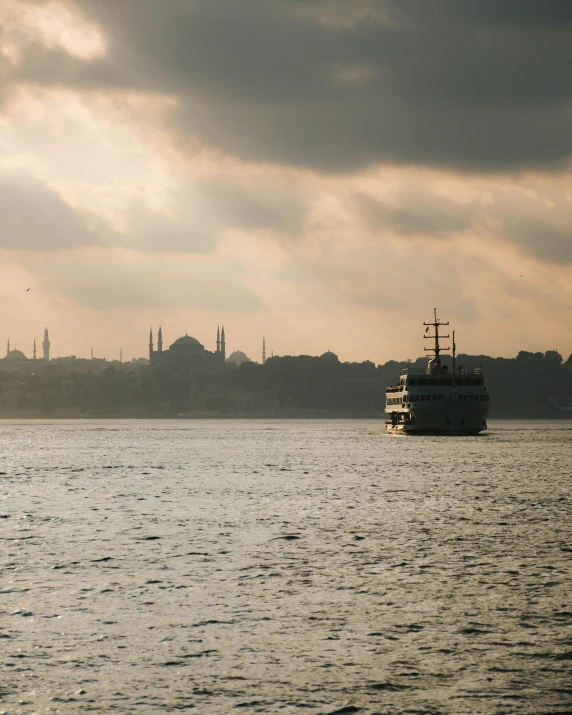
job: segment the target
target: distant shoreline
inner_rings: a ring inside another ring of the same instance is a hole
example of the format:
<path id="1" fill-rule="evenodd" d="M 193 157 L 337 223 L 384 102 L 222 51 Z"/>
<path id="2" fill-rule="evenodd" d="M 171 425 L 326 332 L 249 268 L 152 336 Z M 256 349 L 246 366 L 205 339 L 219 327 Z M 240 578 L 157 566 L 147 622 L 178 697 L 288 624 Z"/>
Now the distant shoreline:
<path id="1" fill-rule="evenodd" d="M 235 414 L 223 413 L 191 413 L 175 415 L 135 415 L 99 414 L 95 415 L 87 414 L 22 414 L 17 412 L 0 414 L 0 422 L 4 422 L 16 420 L 21 421 L 59 421 L 63 420 L 80 421 L 115 420 L 120 421 L 139 420 L 143 421 L 150 420 L 180 421 L 185 420 L 325 420 L 376 420 L 384 423 L 387 418 L 384 413 L 346 413 L 316 414 L 316 410 L 307 413 L 274 414 L 250 413 Z M 520 416 L 514 415 L 489 416 L 488 419 L 492 421 L 517 420 L 527 420 L 568 421 L 572 420 L 572 414 L 555 416 L 537 415 Z"/>

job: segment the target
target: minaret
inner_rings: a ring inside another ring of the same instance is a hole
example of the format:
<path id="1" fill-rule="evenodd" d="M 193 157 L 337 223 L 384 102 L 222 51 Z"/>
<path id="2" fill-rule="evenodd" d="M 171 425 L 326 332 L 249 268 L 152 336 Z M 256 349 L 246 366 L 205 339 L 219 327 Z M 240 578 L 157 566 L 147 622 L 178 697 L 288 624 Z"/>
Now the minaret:
<path id="1" fill-rule="evenodd" d="M 226 358 L 226 352 L 225 335 L 225 331 L 224 326 L 222 326 L 221 335 L 221 353 L 222 357 L 221 358 L 223 363 L 225 362 Z"/>
<path id="2" fill-rule="evenodd" d="M 43 351 L 43 359 L 48 363 L 50 359 L 50 344 L 48 331 L 47 325 L 44 332 Z"/>
<path id="3" fill-rule="evenodd" d="M 162 354 L 163 348 L 163 346 L 162 329 L 160 325 L 158 332 L 158 352 Z"/>
<path id="4" fill-rule="evenodd" d="M 91 359 L 93 362 L 94 356 L 94 351 L 92 346 L 91 351 Z"/>
<path id="5" fill-rule="evenodd" d="M 119 358 L 120 363 L 123 363 L 123 356 L 122 347 L 120 347 L 120 360 Z"/>
<path id="6" fill-rule="evenodd" d="M 265 339 L 263 336 L 262 349 L 262 364 L 264 365 L 266 362 L 266 348 Z"/>
<path id="7" fill-rule="evenodd" d="M 37 350 L 36 341 L 34 338 L 33 347 L 33 360 L 36 360 L 37 358 Z"/>
<path id="8" fill-rule="evenodd" d="M 150 363 L 152 362 L 153 354 L 153 337 L 152 328 L 150 328 L 149 341 L 149 359 Z"/>
<path id="9" fill-rule="evenodd" d="M 216 353 L 219 354 L 220 352 L 221 345 L 220 336 L 220 326 L 217 326 L 217 334 L 216 349 Z"/>

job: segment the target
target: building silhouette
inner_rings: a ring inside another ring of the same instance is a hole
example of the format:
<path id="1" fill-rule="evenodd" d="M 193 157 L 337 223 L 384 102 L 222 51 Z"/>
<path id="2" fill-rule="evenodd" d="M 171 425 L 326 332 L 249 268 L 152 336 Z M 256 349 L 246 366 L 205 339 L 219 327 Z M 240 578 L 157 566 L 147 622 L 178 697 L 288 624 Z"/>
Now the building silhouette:
<path id="1" fill-rule="evenodd" d="M 48 330 L 46 326 L 44 333 L 43 352 L 43 358 L 37 358 L 37 341 L 33 339 L 32 359 L 29 359 L 24 352 L 15 348 L 11 350 L 10 339 L 7 340 L 7 348 L 5 357 L 0 359 L 0 361 L 6 365 L 10 365 L 13 370 L 16 366 L 22 363 L 30 363 L 34 362 L 41 363 L 45 363 L 50 361 L 50 344 Z"/>
<path id="2" fill-rule="evenodd" d="M 160 326 L 157 335 L 157 348 L 155 349 L 152 329 L 150 329 L 149 340 L 149 362 L 151 367 L 164 366 L 173 369 L 190 369 L 197 368 L 224 369 L 226 352 L 225 328 L 219 326 L 217 330 L 216 351 L 209 351 L 195 338 L 186 334 L 173 342 L 168 349 L 164 349 L 162 328 Z"/>
<path id="3" fill-rule="evenodd" d="M 237 350 L 232 353 L 226 360 L 227 364 L 234 364 L 238 366 L 245 362 L 251 362 L 247 355 L 243 351 Z"/>
<path id="4" fill-rule="evenodd" d="M 48 330 L 47 325 L 44 332 L 43 349 L 43 359 L 48 363 L 50 359 L 50 344 Z"/>

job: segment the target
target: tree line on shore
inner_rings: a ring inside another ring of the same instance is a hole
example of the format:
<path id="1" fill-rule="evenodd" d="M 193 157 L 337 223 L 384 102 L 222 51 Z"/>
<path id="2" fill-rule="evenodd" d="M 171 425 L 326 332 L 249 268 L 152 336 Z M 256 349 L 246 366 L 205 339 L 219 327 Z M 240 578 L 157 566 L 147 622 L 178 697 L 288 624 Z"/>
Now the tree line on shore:
<path id="1" fill-rule="evenodd" d="M 352 363 L 301 355 L 269 358 L 264 365 L 248 362 L 224 370 L 151 368 L 140 363 L 108 363 L 100 369 L 78 369 L 73 365 L 49 364 L 38 370 L 16 374 L 0 367 L 0 414 L 30 416 L 68 415 L 73 416 L 172 416 L 188 414 L 286 416 L 382 416 L 385 404 L 385 387 L 397 382 L 401 370 L 407 367 L 426 367 L 427 357 L 412 361 L 390 361 L 379 366 L 370 361 Z M 544 353 L 520 352 L 516 358 L 458 355 L 457 364 L 466 367 L 482 367 L 492 404 L 490 418 L 553 418 L 572 417 L 572 355 L 565 362 L 558 352 L 552 350 Z"/>

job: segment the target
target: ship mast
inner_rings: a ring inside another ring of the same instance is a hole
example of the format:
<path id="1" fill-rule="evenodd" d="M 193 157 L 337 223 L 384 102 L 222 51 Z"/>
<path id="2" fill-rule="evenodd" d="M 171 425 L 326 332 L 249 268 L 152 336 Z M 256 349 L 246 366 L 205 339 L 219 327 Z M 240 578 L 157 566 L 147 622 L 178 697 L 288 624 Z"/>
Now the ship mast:
<path id="1" fill-rule="evenodd" d="M 456 399 L 456 393 L 457 395 L 456 386 L 456 349 L 455 334 L 455 330 L 452 333 L 452 356 L 453 374 L 452 378 L 453 382 L 453 399 Z"/>
<path id="2" fill-rule="evenodd" d="M 440 348 L 439 338 L 449 338 L 449 335 L 439 335 L 439 327 L 444 326 L 448 326 L 450 322 L 442 322 L 437 318 L 436 309 L 434 307 L 434 321 L 428 323 L 424 322 L 423 325 L 428 326 L 425 331 L 428 332 L 429 327 L 433 327 L 435 332 L 434 335 L 425 335 L 423 339 L 430 339 L 434 340 L 434 348 L 424 348 L 425 351 L 433 353 L 434 366 L 438 369 L 441 365 L 440 355 L 442 351 L 447 351 L 451 348 Z"/>

